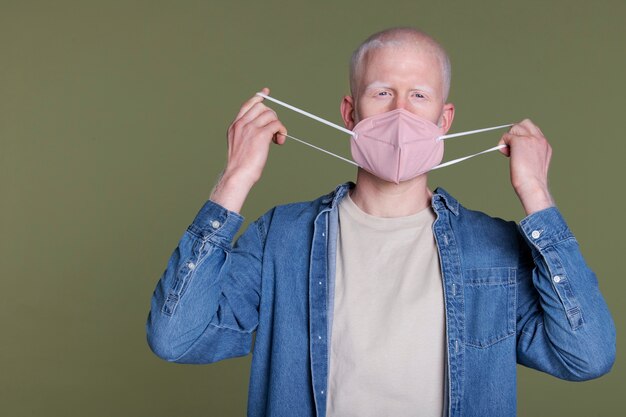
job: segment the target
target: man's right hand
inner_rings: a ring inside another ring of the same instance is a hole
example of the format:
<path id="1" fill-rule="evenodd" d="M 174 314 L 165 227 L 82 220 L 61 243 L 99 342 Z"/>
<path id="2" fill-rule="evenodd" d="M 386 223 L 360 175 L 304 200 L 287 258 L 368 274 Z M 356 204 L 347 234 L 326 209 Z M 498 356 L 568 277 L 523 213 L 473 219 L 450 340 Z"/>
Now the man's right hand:
<path id="1" fill-rule="evenodd" d="M 228 148 L 228 158 L 226 167 L 222 176 L 211 195 L 210 199 L 231 211 L 239 212 L 251 188 L 260 178 L 266 163 L 271 142 L 282 145 L 285 141 L 287 131 L 273 110 L 263 104 L 263 97 L 255 95 L 244 103 L 232 124 L 228 128 L 227 132 Z M 264 87 L 261 92 L 268 95 L 270 90 Z"/>

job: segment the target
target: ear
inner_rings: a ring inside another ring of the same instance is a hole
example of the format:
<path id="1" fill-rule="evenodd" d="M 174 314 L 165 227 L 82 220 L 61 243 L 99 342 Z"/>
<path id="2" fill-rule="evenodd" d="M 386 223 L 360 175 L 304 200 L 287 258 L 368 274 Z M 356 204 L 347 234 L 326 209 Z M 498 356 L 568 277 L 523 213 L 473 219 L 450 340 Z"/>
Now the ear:
<path id="1" fill-rule="evenodd" d="M 452 124 L 454 118 L 455 110 L 454 104 L 450 103 L 445 103 L 443 109 L 440 121 L 440 126 L 443 130 L 443 133 L 446 134 L 450 128 Z"/>
<path id="2" fill-rule="evenodd" d="M 356 124 L 355 111 L 355 106 L 353 98 L 350 96 L 344 96 L 342 100 L 340 108 L 341 114 L 344 124 L 347 129 L 352 130 Z"/>

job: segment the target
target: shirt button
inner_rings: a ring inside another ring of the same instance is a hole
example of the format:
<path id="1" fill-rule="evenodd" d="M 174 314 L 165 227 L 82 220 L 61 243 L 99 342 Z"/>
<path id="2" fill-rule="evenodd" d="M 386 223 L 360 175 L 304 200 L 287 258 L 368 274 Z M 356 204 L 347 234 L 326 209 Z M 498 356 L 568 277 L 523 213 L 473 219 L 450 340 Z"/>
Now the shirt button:
<path id="1" fill-rule="evenodd" d="M 557 275 L 553 277 L 553 279 L 554 283 L 558 283 L 561 282 L 562 278 L 559 276 Z"/>
<path id="2" fill-rule="evenodd" d="M 221 225 L 221 223 L 217 220 L 215 220 L 211 222 L 211 227 L 215 229 L 218 229 Z"/>
<path id="3" fill-rule="evenodd" d="M 318 334 L 318 339 L 320 340 L 323 338 L 319 335 Z"/>
<path id="4" fill-rule="evenodd" d="M 189 262 L 188 261 L 187 266 L 190 270 L 193 270 L 195 268 L 195 264 L 193 262 Z"/>
<path id="5" fill-rule="evenodd" d="M 321 390 L 321 394 L 324 394 L 324 390 Z"/>
<path id="6" fill-rule="evenodd" d="M 541 233 L 541 232 L 537 230 L 533 230 L 535 231 L 532 231 L 531 236 L 534 239 L 538 239 L 540 237 Z"/>
<path id="7" fill-rule="evenodd" d="M 322 281 L 319 281 L 318 284 L 321 285 L 322 285 Z"/>

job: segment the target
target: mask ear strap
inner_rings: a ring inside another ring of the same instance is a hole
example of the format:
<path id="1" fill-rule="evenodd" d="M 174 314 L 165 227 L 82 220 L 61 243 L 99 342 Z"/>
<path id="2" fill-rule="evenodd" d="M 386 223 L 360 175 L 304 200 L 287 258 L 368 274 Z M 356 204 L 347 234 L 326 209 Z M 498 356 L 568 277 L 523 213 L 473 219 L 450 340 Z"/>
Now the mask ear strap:
<path id="1" fill-rule="evenodd" d="M 256 95 L 273 102 L 320 122 L 346 133 L 355 136 L 354 132 L 324 119 L 310 113 L 281 101 L 262 93 L 258 92 Z M 303 140 L 287 134 L 279 133 L 280 134 L 315 149 L 335 157 L 358 167 L 360 166 L 353 161 L 311 144 Z"/>
<path id="2" fill-rule="evenodd" d="M 355 132 L 338 125 L 315 115 L 281 101 L 262 93 L 258 92 L 257 95 L 280 105 L 294 111 L 313 119 L 320 122 L 332 127 L 350 135 L 354 136 Z"/>
<path id="3" fill-rule="evenodd" d="M 438 165 L 432 168 L 431 170 L 433 170 L 441 168 L 455 164 L 466 160 L 482 154 L 494 151 L 508 147 L 508 145 L 502 144 L 471 155 L 452 160 Z"/>
<path id="4" fill-rule="evenodd" d="M 463 157 L 442 163 L 430 169 L 433 170 L 449 166 L 466 160 L 482 154 L 494 151 L 505 148 L 509 145 L 502 144 L 468 156 Z M 499 129 L 507 127 L 513 126 L 513 124 L 506 124 L 498 126 L 462 132 L 446 135 L 441 136 L 436 140 L 443 140 L 455 137 L 463 136 L 493 130 Z"/>
<path id="5" fill-rule="evenodd" d="M 499 129 L 507 127 L 513 126 L 513 124 L 504 124 L 506 125 L 502 125 L 493 127 L 479 129 L 470 131 L 460 132 L 452 134 L 444 135 L 439 137 L 438 140 L 443 140 L 455 137 L 463 136 L 493 130 Z"/>
<path id="6" fill-rule="evenodd" d="M 277 133 L 284 136 L 285 136 L 303 144 L 308 146 L 325 153 L 340 159 L 344 161 L 354 165 L 358 167 L 360 167 L 357 163 L 348 159 L 333 153 L 324 149 L 311 144 L 303 140 L 302 140 L 290 135 L 282 133 Z"/>

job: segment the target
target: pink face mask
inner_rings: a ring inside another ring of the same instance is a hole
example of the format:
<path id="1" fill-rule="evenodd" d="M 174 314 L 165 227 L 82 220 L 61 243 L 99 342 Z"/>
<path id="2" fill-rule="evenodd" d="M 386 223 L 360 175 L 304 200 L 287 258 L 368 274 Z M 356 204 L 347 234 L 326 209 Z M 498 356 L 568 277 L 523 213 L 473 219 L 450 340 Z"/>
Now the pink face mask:
<path id="1" fill-rule="evenodd" d="M 364 169 L 382 179 L 396 183 L 408 180 L 427 172 L 440 163 L 443 157 L 444 150 L 443 141 L 439 139 L 443 133 L 442 129 L 428 120 L 413 114 L 403 109 L 398 109 L 392 111 L 366 118 L 360 121 L 354 128 L 354 134 L 351 139 L 351 151 L 354 161 Z"/>
<path id="2" fill-rule="evenodd" d="M 351 135 L 351 151 L 354 162 L 290 135 L 285 136 L 362 168 L 383 180 L 396 183 L 409 180 L 429 171 L 451 165 L 479 155 L 506 147 L 506 145 L 499 145 L 481 152 L 443 163 L 440 163 L 443 157 L 445 139 L 513 126 L 509 124 L 447 135 L 443 135 L 442 129 L 428 120 L 403 109 L 398 109 L 361 120 L 352 131 L 288 104 L 261 93 L 256 94 L 260 96 Z"/>

